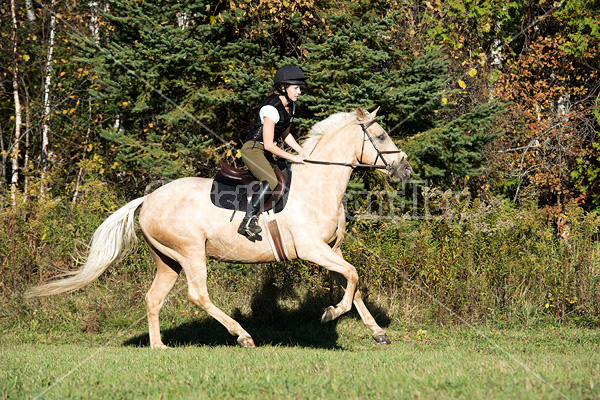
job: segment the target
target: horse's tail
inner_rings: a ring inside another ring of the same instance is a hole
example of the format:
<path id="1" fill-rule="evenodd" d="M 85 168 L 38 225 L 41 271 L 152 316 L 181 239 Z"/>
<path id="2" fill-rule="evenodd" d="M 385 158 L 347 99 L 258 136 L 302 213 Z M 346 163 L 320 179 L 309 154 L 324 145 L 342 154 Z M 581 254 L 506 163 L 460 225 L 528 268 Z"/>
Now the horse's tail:
<path id="1" fill-rule="evenodd" d="M 88 257 L 85 262 L 78 270 L 60 275 L 58 279 L 29 289 L 26 293 L 26 297 L 36 297 L 53 295 L 77 290 L 87 285 L 100 276 L 109 265 L 124 258 L 137 244 L 137 237 L 135 233 L 135 212 L 145 199 L 145 197 L 141 197 L 130 202 L 115 212 L 100 225 L 93 235 Z"/>

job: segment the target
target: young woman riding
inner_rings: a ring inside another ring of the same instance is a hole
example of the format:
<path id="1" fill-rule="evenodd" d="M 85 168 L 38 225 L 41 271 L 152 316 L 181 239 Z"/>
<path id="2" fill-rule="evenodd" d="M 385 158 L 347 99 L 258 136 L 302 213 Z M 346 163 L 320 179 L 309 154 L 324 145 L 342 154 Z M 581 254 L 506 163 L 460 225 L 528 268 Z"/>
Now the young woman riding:
<path id="1" fill-rule="evenodd" d="M 262 230 L 258 224 L 258 219 L 257 215 L 265 202 L 277 185 L 276 175 L 269 162 L 273 155 L 289 160 L 295 163 L 304 164 L 304 157 L 300 155 L 294 155 L 283 150 L 279 145 L 279 141 L 282 140 L 295 151 L 300 153 L 301 148 L 290 132 L 290 127 L 295 111 L 295 102 L 300 94 L 306 79 L 301 69 L 293 65 L 284 65 L 274 74 L 274 91 L 259 106 L 252 126 L 245 138 L 241 151 L 241 157 L 244 163 L 250 171 L 260 182 L 259 189 L 253 196 L 248 207 L 247 212 L 238 229 L 238 233 L 246 236 L 251 239 L 258 235 Z"/>

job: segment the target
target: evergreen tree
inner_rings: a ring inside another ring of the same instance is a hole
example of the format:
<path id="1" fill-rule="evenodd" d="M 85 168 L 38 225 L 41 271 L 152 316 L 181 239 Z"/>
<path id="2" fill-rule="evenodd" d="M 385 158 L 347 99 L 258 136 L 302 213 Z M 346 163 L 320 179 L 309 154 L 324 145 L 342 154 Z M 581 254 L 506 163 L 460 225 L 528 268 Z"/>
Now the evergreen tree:
<path id="1" fill-rule="evenodd" d="M 207 56 L 212 50 L 206 38 L 213 30 L 210 24 L 197 24 L 187 20 L 182 23 L 182 16 L 191 16 L 199 20 L 207 18 L 205 4 L 201 2 L 180 4 L 164 1 L 152 2 L 117 1 L 109 3 L 108 12 L 101 13 L 101 26 L 105 27 L 106 39 L 98 44 L 83 41 L 84 61 L 90 62 L 98 78 L 98 88 L 91 93 L 102 104 L 111 122 L 102 128 L 102 136 L 105 140 L 105 156 L 122 167 L 130 184 L 136 183 L 141 190 L 153 179 L 173 178 L 194 172 L 188 168 L 189 161 L 199 160 L 201 154 L 214 139 L 219 137 L 219 126 L 207 130 L 205 123 L 218 109 L 214 104 L 204 101 L 214 81 L 222 79 L 213 59 Z"/>
<path id="2" fill-rule="evenodd" d="M 492 101 L 475 107 L 468 112 L 448 122 L 441 122 L 435 127 L 421 134 L 411 143 L 408 151 L 419 167 L 420 177 L 431 181 L 435 184 L 450 187 L 454 186 L 460 178 L 477 176 L 482 174 L 487 161 L 485 155 L 484 147 L 497 139 L 502 133 L 495 123 L 497 118 L 503 111 L 503 106 L 499 103 Z"/>
<path id="3" fill-rule="evenodd" d="M 298 108 L 297 135 L 302 136 L 316 122 L 337 111 L 347 111 L 359 106 L 370 108 L 380 106 L 384 125 L 393 127 L 392 136 L 415 148 L 417 170 L 426 178 L 449 181 L 448 174 L 478 174 L 485 160 L 473 154 L 496 136 L 479 134 L 493 119 L 497 107 L 490 106 L 484 109 L 490 112 L 482 121 L 475 120 L 484 115 L 476 110 L 451 123 L 450 104 L 443 103 L 441 95 L 452 80 L 447 59 L 436 49 L 416 54 L 400 44 L 406 32 L 397 28 L 402 25 L 405 9 L 402 5 L 376 1 L 356 3 L 302 2 L 263 3 L 194 1 L 183 4 L 163 1 L 149 3 L 130 0 L 110 3 L 110 12 L 102 15 L 110 34 L 100 53 L 94 46 L 83 46 L 103 86 L 95 94 L 118 124 L 105 127 L 103 137 L 113 143 L 116 161 L 127 165 L 129 174 L 143 175 L 146 180 L 188 174 L 212 174 L 210 168 L 218 157 L 233 156 L 230 145 L 248 129 L 257 105 L 270 89 L 273 73 L 284 63 L 295 63 L 305 70 L 310 80 Z M 442 147 L 434 154 L 417 153 L 424 139 Z"/>

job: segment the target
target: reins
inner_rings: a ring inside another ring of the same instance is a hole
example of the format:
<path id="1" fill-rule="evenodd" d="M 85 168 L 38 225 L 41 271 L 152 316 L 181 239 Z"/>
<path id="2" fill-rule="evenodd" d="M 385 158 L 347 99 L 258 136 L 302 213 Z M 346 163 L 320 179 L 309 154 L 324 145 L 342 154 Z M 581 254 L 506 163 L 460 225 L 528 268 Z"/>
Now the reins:
<path id="1" fill-rule="evenodd" d="M 308 163 L 314 164 L 327 165 L 339 166 L 356 167 L 368 168 L 377 169 L 384 169 L 388 168 L 387 166 L 383 165 L 377 165 L 358 163 L 343 163 L 333 162 L 314 160 L 305 159 L 304 161 Z"/>
<path id="2" fill-rule="evenodd" d="M 383 156 L 385 154 L 394 154 L 401 153 L 401 150 L 383 151 L 379 150 L 370 134 L 368 132 L 368 128 L 377 121 L 373 119 L 366 124 L 360 123 L 360 124 L 364 134 L 369 140 L 377 152 L 377 156 L 375 160 L 375 164 L 353 163 L 344 163 L 334 162 L 315 160 L 305 159 L 304 161 L 308 163 L 315 164 L 324 165 L 343 166 L 357 168 L 382 169 L 390 170 L 393 167 L 387 163 Z M 365 139 L 362 146 L 360 159 L 362 160 L 362 156 L 364 152 L 364 145 Z M 384 165 L 378 165 L 376 164 L 380 157 Z"/>

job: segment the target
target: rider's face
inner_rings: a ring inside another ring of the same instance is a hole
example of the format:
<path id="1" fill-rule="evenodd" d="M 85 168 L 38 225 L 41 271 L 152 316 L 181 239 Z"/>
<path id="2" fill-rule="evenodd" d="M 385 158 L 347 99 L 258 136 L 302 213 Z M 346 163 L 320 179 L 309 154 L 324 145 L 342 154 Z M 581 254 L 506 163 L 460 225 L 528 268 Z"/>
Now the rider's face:
<path id="1" fill-rule="evenodd" d="M 291 101 L 295 102 L 301 93 L 301 87 L 298 85 L 291 85 L 287 87 L 287 94 Z"/>

